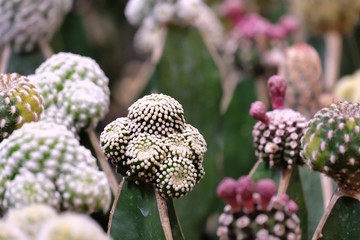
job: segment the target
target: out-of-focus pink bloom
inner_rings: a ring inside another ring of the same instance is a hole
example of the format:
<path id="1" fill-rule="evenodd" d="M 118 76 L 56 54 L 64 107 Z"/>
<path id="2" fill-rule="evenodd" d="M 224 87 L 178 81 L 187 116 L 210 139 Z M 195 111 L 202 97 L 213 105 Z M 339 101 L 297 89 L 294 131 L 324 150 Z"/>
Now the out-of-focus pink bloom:
<path id="1" fill-rule="evenodd" d="M 255 184 L 252 178 L 248 176 L 244 176 L 240 178 L 239 178 L 237 182 L 235 191 L 237 196 L 237 202 L 242 206 L 244 211 L 248 213 L 252 212 L 254 209 L 254 204 L 253 195 L 256 188 Z"/>
<path id="2" fill-rule="evenodd" d="M 236 29 L 242 33 L 242 35 L 248 38 L 254 38 L 258 36 L 265 35 L 265 34 L 271 26 L 271 24 L 269 21 L 258 14 L 254 13 L 244 16 L 236 25 Z"/>
<path id="3" fill-rule="evenodd" d="M 287 86 L 286 81 L 282 76 L 278 75 L 273 75 L 275 76 L 270 77 L 268 81 L 268 85 L 269 93 L 271 100 L 273 109 L 283 109 L 284 107 L 285 94 L 286 92 Z"/>
<path id="4" fill-rule="evenodd" d="M 282 25 L 278 24 L 271 24 L 266 30 L 265 35 L 269 38 L 271 39 L 282 40 L 287 37 L 287 32 L 285 28 Z"/>
<path id="5" fill-rule="evenodd" d="M 259 193 L 261 202 L 260 205 L 261 205 L 261 209 L 264 210 L 266 209 L 272 197 L 275 195 L 276 191 L 276 186 L 273 180 L 269 179 L 262 179 L 264 180 L 260 180 L 257 184 L 257 192 Z"/>
<path id="6" fill-rule="evenodd" d="M 300 25 L 298 19 L 296 17 L 289 15 L 285 15 L 280 19 L 279 23 L 284 29 L 285 30 L 287 35 L 294 33 L 294 32 L 298 31 Z"/>
<path id="7" fill-rule="evenodd" d="M 237 185 L 237 181 L 231 178 L 224 178 L 219 184 L 217 188 L 217 195 L 221 198 L 228 204 L 232 207 L 233 210 L 235 210 L 239 209 L 240 205 L 237 203 L 236 196 L 236 192 L 235 190 Z"/>
<path id="8" fill-rule="evenodd" d="M 221 10 L 220 8 L 222 14 L 227 17 L 235 24 L 240 21 L 244 14 L 244 2 L 241 0 L 225 0 L 221 6 Z"/>

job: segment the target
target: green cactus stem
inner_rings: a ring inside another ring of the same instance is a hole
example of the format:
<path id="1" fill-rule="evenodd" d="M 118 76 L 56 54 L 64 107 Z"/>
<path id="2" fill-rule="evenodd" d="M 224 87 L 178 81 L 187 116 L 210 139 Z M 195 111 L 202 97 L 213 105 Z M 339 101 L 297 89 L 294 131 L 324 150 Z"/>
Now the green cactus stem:
<path id="1" fill-rule="evenodd" d="M 38 90 L 34 85 L 30 83 L 29 79 L 25 77 L 15 73 L 11 74 L 0 74 L 0 111 L 1 115 L 0 124 L 0 141 L 9 136 L 14 130 L 19 128 L 26 122 L 38 121 L 43 110 L 43 99 Z"/>
<path id="2" fill-rule="evenodd" d="M 294 163 L 301 165 L 304 163 L 299 154 L 301 149 L 300 144 L 300 140 L 303 134 L 303 131 L 306 125 L 306 120 L 304 116 L 299 113 L 287 108 L 284 108 L 284 100 L 286 89 L 286 83 L 283 77 L 279 76 L 272 76 L 268 82 L 268 86 L 273 108 L 273 111 L 266 112 L 265 104 L 259 101 L 255 102 L 251 105 L 250 115 L 259 121 L 254 125 L 252 133 L 253 135 L 253 143 L 256 157 L 267 164 L 270 168 L 279 167 L 285 169 L 291 169 Z"/>
<path id="3" fill-rule="evenodd" d="M 237 239 L 241 240 L 260 239 L 293 239 L 300 240 L 301 236 L 300 221 L 296 213 L 298 209 L 297 204 L 293 201 L 285 194 L 276 195 L 276 184 L 270 179 L 265 179 L 261 180 L 255 184 L 250 176 L 245 176 L 236 180 L 229 178 L 225 178 L 219 185 L 217 189 L 218 196 L 224 200 L 227 204 L 224 209 L 224 211 L 219 217 L 219 225 L 217 231 L 218 237 L 222 240 L 228 240 Z"/>

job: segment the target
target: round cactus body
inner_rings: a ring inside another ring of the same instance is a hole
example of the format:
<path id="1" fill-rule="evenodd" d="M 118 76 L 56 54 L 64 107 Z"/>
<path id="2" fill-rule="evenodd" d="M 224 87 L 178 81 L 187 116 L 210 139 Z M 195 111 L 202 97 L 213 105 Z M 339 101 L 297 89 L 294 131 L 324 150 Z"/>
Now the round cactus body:
<path id="1" fill-rule="evenodd" d="M 302 140 L 302 144 L 303 148 L 302 153 L 308 164 L 313 170 L 321 172 L 334 179 L 337 184 L 344 190 L 360 192 L 360 176 L 359 172 L 360 158 L 360 103 L 338 102 L 320 110 L 309 123 Z"/>
<path id="2" fill-rule="evenodd" d="M 90 201 L 91 197 L 83 197 L 84 194 L 91 194 L 95 192 L 96 198 L 103 200 L 109 199 L 108 194 L 109 189 L 106 176 L 99 171 L 96 163 L 96 159 L 92 156 L 90 151 L 81 145 L 72 132 L 68 131 L 65 126 L 46 121 L 38 121 L 40 122 L 28 123 L 18 130 L 14 131 L 12 135 L 0 143 L 0 199 L 3 199 L 9 189 L 6 188 L 13 183 L 10 181 L 20 182 L 17 185 L 21 188 L 22 184 L 29 184 L 29 182 L 38 181 L 31 178 L 19 178 L 23 181 L 16 180 L 19 176 L 23 176 L 28 173 L 39 174 L 43 175 L 56 186 L 56 191 L 61 193 L 61 203 L 65 209 L 70 209 L 75 208 L 81 211 L 106 210 L 108 206 L 97 204 L 95 209 L 93 206 L 95 203 Z M 78 198 L 84 202 L 78 200 L 71 202 L 65 206 L 65 202 L 69 200 L 64 196 L 70 196 L 73 200 Z M 74 172 L 73 167 L 78 167 L 82 174 L 73 176 Z M 58 179 L 63 179 L 62 183 L 66 187 L 60 191 L 60 185 L 55 181 L 61 181 Z M 93 184 L 87 186 L 87 179 L 92 179 Z M 84 207 L 80 209 L 76 208 L 77 204 Z M 5 204 L 1 204 L 1 208 L 6 208 Z M 65 180 L 60 176 L 65 175 Z M 87 187 L 90 187 L 86 190 L 82 190 Z M 94 176 L 98 179 L 93 180 Z M 42 203 L 41 201 L 36 203 Z"/>
<path id="3" fill-rule="evenodd" d="M 264 104 L 258 101 L 253 103 L 250 110 L 250 115 L 259 120 L 254 126 L 252 131 L 254 148 L 256 157 L 271 167 L 291 168 L 295 164 L 301 165 L 304 163 L 300 155 L 301 146 L 300 141 L 307 123 L 306 118 L 301 114 L 290 109 L 284 108 L 284 99 L 286 88 L 285 80 L 279 76 L 274 76 L 270 78 L 268 83 L 273 107 L 273 111 L 266 112 L 266 108 Z"/>
<path id="4" fill-rule="evenodd" d="M 0 74 L 0 112 L 1 116 L 0 123 L 0 140 L 2 140 L 10 135 L 15 129 L 19 128 L 26 122 L 38 121 L 43 110 L 43 98 L 39 93 L 37 88 L 29 82 L 29 79 L 18 74 Z"/>
<path id="5" fill-rule="evenodd" d="M 276 195 L 276 184 L 270 179 L 264 179 L 255 184 L 251 178 L 246 176 L 236 180 L 229 178 L 224 179 L 219 185 L 217 190 L 218 196 L 224 200 L 227 204 L 224 209 L 224 212 L 218 217 L 219 225 L 217 231 L 218 237 L 222 240 L 238 239 L 240 240 L 263 239 L 288 239 L 301 240 L 300 220 L 296 214 L 298 208 L 295 202 L 289 199 L 286 194 L 280 195 Z"/>
<path id="6" fill-rule="evenodd" d="M 20 0 L 22 1 L 14 0 L 0 0 L 0 29 L 2 30 L 0 38 L 0 47 L 10 43 L 16 52 L 24 51 L 29 52 L 36 46 L 36 44 L 42 41 L 49 41 L 62 22 L 64 17 L 71 8 L 73 0 Z"/>
<path id="7" fill-rule="evenodd" d="M 185 195 L 192 190 L 196 183 L 202 179 L 205 173 L 202 164 L 204 155 L 206 152 L 206 143 L 203 137 L 196 128 L 186 123 L 183 114 L 183 109 L 180 103 L 174 99 L 163 94 L 151 94 L 140 99 L 129 107 L 129 113 L 127 117 L 119 118 L 106 126 L 100 137 L 100 143 L 103 150 L 108 159 L 116 166 L 117 170 L 129 180 L 136 181 L 141 181 L 153 184 L 158 192 L 165 198 L 178 198 Z"/>
<path id="8" fill-rule="evenodd" d="M 11 240 L 32 240 L 22 232 L 19 228 L 15 226 L 10 223 L 2 221 L 0 221 L 0 239 Z"/>
<path id="9" fill-rule="evenodd" d="M 285 54 L 285 59 L 280 66 L 279 71 L 279 75 L 283 76 L 287 82 L 287 89 L 285 101 L 286 102 L 286 106 L 301 113 L 309 119 L 320 109 L 320 104 L 319 97 L 322 92 L 322 69 L 320 57 L 315 48 L 307 44 L 301 43 L 303 44 L 296 44 L 286 49 Z"/>

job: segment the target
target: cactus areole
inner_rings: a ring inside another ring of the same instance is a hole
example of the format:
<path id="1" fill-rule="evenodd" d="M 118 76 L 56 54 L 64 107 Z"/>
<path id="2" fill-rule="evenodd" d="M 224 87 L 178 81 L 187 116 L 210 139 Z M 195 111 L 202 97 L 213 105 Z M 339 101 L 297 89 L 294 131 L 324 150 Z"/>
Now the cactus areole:
<path id="1" fill-rule="evenodd" d="M 268 82 L 269 96 L 270 94 L 273 110 L 268 112 L 267 112 L 265 104 L 259 101 L 254 102 L 251 106 L 250 111 L 251 116 L 259 121 L 254 125 L 252 133 L 253 137 L 253 143 L 256 157 L 266 163 L 270 167 L 291 168 L 293 164 L 297 164 L 301 165 L 304 163 L 299 154 L 300 152 L 300 140 L 303 134 L 304 129 L 306 125 L 306 118 L 298 112 L 291 110 L 293 109 L 284 108 L 284 101 L 286 89 L 286 83 L 283 77 L 275 75 L 270 78 Z"/>
<path id="2" fill-rule="evenodd" d="M 302 142 L 303 149 L 301 153 L 306 160 L 308 165 L 314 170 L 321 172 L 334 179 L 341 189 L 345 191 L 359 193 L 360 189 L 360 104 L 347 102 L 345 101 L 332 104 L 328 107 L 322 109 L 316 113 L 314 117 L 309 123 L 301 142 Z"/>
<path id="3" fill-rule="evenodd" d="M 101 135 L 100 140 L 101 146 L 106 156 L 116 167 L 118 172 L 125 176 L 127 179 L 137 182 L 141 181 L 153 184 L 156 190 L 165 198 L 178 198 L 185 195 L 192 190 L 195 185 L 201 180 L 205 173 L 202 164 L 204 155 L 207 149 L 206 143 L 203 137 L 195 127 L 185 123 L 183 107 L 178 101 L 164 94 L 151 94 L 140 99 L 130 106 L 128 116 L 119 118 L 107 125 Z"/>

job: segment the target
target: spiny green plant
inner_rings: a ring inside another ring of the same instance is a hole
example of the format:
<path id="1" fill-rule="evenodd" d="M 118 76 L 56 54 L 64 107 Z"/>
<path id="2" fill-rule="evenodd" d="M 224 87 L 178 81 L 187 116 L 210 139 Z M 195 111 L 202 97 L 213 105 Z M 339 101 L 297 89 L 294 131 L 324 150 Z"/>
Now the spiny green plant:
<path id="1" fill-rule="evenodd" d="M 43 103 L 43 99 L 37 88 L 32 84 L 30 83 L 29 79 L 16 73 L 10 74 L 0 74 L 0 118 L 0 141 L 7 137 L 16 129 L 20 128 L 25 123 L 39 120 L 41 114 L 44 108 Z"/>

